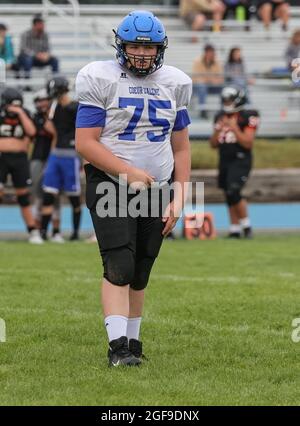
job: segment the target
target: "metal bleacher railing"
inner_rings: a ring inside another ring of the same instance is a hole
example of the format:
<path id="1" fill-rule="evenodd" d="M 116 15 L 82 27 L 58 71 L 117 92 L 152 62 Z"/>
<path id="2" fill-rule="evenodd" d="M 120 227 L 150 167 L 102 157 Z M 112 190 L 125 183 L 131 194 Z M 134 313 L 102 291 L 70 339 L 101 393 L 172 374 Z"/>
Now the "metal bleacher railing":
<path id="1" fill-rule="evenodd" d="M 163 19 L 169 38 L 169 47 L 166 53 L 166 64 L 177 66 L 191 76 L 193 59 L 202 53 L 203 45 L 208 42 L 214 44 L 220 60 L 224 63 L 231 47 L 237 45 L 241 47 L 249 76 L 255 77 L 255 83 L 250 88 L 251 103 L 261 112 L 262 122 L 258 135 L 274 137 L 279 136 L 300 135 L 299 117 L 300 113 L 300 91 L 294 89 L 289 76 L 280 79 L 270 78 L 272 68 L 285 66 L 283 55 L 291 33 L 299 25 L 300 8 L 293 7 L 289 33 L 282 33 L 278 23 L 273 24 L 269 39 L 267 39 L 260 22 L 251 19 L 249 31 L 244 31 L 243 23 L 230 19 L 223 22 L 225 30 L 220 33 L 214 33 L 208 30 L 197 33 L 191 32 L 178 16 L 178 8 L 169 2 L 147 2 L 137 7 L 150 9 Z M 112 28 L 116 28 L 121 17 L 137 6 L 120 2 L 119 6 L 106 4 L 96 5 L 79 5 L 78 0 L 69 0 L 68 4 L 58 5 L 48 0 L 44 0 L 39 4 L 15 4 L 13 8 L 9 5 L 0 4 L 0 19 L 7 24 L 13 37 L 15 49 L 17 54 L 21 33 L 28 28 L 33 14 L 40 13 L 46 18 L 53 52 L 59 58 L 62 72 L 73 81 L 80 68 L 90 61 L 111 59 L 114 57 Z M 211 131 L 211 120 L 200 120 L 198 103 L 194 96 L 191 106 L 192 125 L 191 134 L 196 137 L 208 135 Z M 33 90 L 40 88 L 49 76 L 49 70 L 34 71 L 30 84 Z M 218 107 L 218 97 L 208 96 L 207 109 L 213 113 Z M 28 80 L 16 80 L 8 73 L 7 84 L 23 86 L 28 85 Z M 32 92 L 25 92 L 26 102 L 31 102 Z M 191 43 L 192 37 L 198 37 L 198 42 Z"/>

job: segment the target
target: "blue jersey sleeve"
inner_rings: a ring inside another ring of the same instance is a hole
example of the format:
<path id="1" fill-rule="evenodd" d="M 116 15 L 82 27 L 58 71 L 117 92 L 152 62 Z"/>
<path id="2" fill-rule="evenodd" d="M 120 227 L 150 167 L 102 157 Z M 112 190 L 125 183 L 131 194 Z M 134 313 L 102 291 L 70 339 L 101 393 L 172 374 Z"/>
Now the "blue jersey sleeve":
<path id="1" fill-rule="evenodd" d="M 173 131 L 179 131 L 187 127 L 191 122 L 189 117 L 188 112 L 186 109 L 183 109 L 178 111 L 176 117 L 173 129 Z"/>
<path id="2" fill-rule="evenodd" d="M 77 111 L 76 122 L 76 128 L 83 128 L 104 127 L 105 125 L 106 115 L 106 111 L 102 108 L 90 105 L 80 104 Z"/>

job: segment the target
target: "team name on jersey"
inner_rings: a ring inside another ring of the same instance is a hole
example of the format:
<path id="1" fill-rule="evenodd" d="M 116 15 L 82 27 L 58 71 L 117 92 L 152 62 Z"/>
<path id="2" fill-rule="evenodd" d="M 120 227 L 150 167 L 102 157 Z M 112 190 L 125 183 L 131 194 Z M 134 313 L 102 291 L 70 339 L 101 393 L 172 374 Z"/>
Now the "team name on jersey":
<path id="1" fill-rule="evenodd" d="M 129 86 L 128 91 L 129 89 L 129 94 L 143 94 L 155 96 L 160 96 L 160 92 L 159 88 L 153 88 L 138 86 Z"/>

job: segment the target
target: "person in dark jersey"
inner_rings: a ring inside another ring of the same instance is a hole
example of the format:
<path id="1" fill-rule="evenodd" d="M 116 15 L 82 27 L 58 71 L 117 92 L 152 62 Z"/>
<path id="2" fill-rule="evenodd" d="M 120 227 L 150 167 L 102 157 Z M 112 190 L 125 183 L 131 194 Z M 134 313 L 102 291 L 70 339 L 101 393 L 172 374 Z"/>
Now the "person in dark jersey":
<path id="1" fill-rule="evenodd" d="M 30 140 L 36 133 L 36 129 L 28 111 L 23 108 L 23 95 L 17 90 L 8 86 L 1 94 L 0 123 L 0 204 L 2 199 L 5 185 L 8 175 L 11 175 L 21 213 L 28 230 L 30 243 L 39 244 L 43 243 L 35 224 L 30 203 L 30 197 L 29 188 L 31 181 L 27 154 Z"/>
<path id="2" fill-rule="evenodd" d="M 218 185 L 224 192 L 229 211 L 230 223 L 229 237 L 234 238 L 239 238 L 242 230 L 244 238 L 252 238 L 252 231 L 246 199 L 242 196 L 241 191 L 248 179 L 252 165 L 252 150 L 257 127 L 259 123 L 259 113 L 255 110 L 246 110 L 244 107 L 247 101 L 244 90 L 233 86 L 227 86 L 222 90 L 221 97 L 222 107 L 221 111 L 216 114 L 215 120 L 214 131 L 211 137 L 210 142 L 212 147 L 219 149 L 219 172 Z"/>
<path id="3" fill-rule="evenodd" d="M 43 180 L 43 191 L 44 191 L 42 212 L 41 229 L 41 234 L 44 239 L 47 239 L 47 229 L 53 213 L 55 200 L 60 191 L 64 191 L 68 197 L 73 210 L 73 232 L 70 238 L 73 241 L 79 239 L 79 230 L 81 214 L 80 187 L 80 160 L 75 150 L 75 125 L 78 103 L 72 100 L 69 95 L 69 85 L 68 80 L 64 77 L 58 76 L 50 80 L 47 84 L 47 92 L 52 101 L 49 113 L 49 117 L 53 122 L 57 135 L 57 142 L 49 157 Z"/>
<path id="4" fill-rule="evenodd" d="M 37 225 L 40 229 L 41 215 L 41 211 L 43 195 L 42 185 L 43 175 L 50 152 L 56 145 L 56 130 L 51 120 L 49 120 L 48 116 L 50 105 L 50 98 L 46 90 L 47 89 L 40 89 L 34 96 L 34 102 L 36 110 L 35 114 L 33 116 L 33 120 L 36 127 L 36 134 L 32 141 L 33 142 L 33 146 L 30 165 L 32 184 L 32 192 L 34 207 L 34 214 Z M 57 243 L 63 243 L 64 240 L 60 232 L 60 208 L 59 197 L 56 197 L 52 218 L 53 230 L 51 241 Z"/>

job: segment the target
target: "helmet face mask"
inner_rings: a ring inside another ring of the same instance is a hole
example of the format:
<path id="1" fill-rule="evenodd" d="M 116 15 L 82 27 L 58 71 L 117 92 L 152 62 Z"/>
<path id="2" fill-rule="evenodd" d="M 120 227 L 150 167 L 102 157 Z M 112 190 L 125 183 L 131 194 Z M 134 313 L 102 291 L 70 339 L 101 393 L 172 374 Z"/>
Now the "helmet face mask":
<path id="1" fill-rule="evenodd" d="M 233 86 L 227 86 L 223 88 L 221 95 L 222 109 L 225 113 L 230 114 L 232 114 L 236 112 L 241 111 L 246 103 L 247 100 L 246 95 L 244 90 Z"/>
<path id="2" fill-rule="evenodd" d="M 117 51 L 117 59 L 120 65 L 125 67 L 136 76 L 146 76 L 158 70 L 163 64 L 165 48 L 167 48 L 168 42 L 163 25 L 151 12 L 143 11 L 134 11 L 124 18 L 115 33 L 115 47 Z M 156 53 L 152 55 L 128 53 L 126 46 L 145 46 L 145 51 L 147 46 L 156 47 Z"/>

